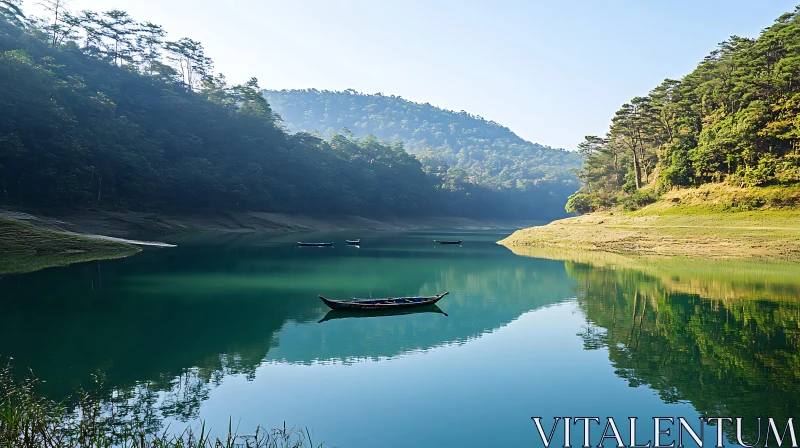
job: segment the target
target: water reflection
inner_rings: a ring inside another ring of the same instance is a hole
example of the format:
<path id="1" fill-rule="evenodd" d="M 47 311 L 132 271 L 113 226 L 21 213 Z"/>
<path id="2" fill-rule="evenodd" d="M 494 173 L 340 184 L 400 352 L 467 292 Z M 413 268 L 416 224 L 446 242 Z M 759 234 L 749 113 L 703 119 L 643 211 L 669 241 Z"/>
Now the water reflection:
<path id="1" fill-rule="evenodd" d="M 662 414 L 664 403 L 693 408 L 705 416 L 744 416 L 748 440 L 754 441 L 756 416 L 784 420 L 800 412 L 800 281 L 795 265 L 659 262 L 596 254 L 536 254 L 551 259 L 518 257 L 493 243 L 502 236 L 485 233 L 452 235 L 463 247 L 432 246 L 430 233 L 362 235 L 362 247 L 294 248 L 298 236 L 227 235 L 182 239 L 175 250 L 148 250 L 134 258 L 50 270 L 0 279 L 0 355 L 13 356 L 17 366 L 31 367 L 45 381 L 44 390 L 56 398 L 67 396 L 99 370 L 106 373 L 108 396 L 125 400 L 132 415 L 158 426 L 162 414 L 185 422 L 206 412 L 226 412 L 225 401 L 243 402 L 252 395 L 276 400 L 279 411 L 319 420 L 344 405 L 367 420 L 379 409 L 437 409 L 443 425 L 464 426 L 457 411 L 470 408 L 477 426 L 482 421 L 513 422 L 506 442 L 536 441 L 528 412 L 540 415 L 612 415 L 625 419 L 628 412 L 640 412 L 643 418 Z M 437 306 L 411 313 L 359 314 L 330 311 L 316 298 L 319 294 L 342 297 L 430 295 L 451 291 Z M 630 402 L 618 402 L 604 394 L 619 384 L 657 392 L 658 407 L 642 394 L 629 395 Z M 257 425 L 263 408 L 253 404 L 235 408 L 236 412 L 250 412 Z M 303 240 L 345 241 L 341 235 L 304 235 Z M 293 393 L 316 403 L 314 410 L 297 407 Z M 440 383 L 416 386 L 415 376 L 442 378 Z M 386 432 L 390 422 L 375 420 L 374 433 Z M 236 381 L 241 378 L 259 387 L 247 389 Z M 425 435 L 433 442 L 440 436 L 432 429 Z M 337 393 L 324 388 L 337 380 Z"/>
<path id="2" fill-rule="evenodd" d="M 105 374 L 109 391 L 139 388 L 163 395 L 165 413 L 188 418 L 195 414 L 215 383 L 232 374 L 253 378 L 258 366 L 267 361 L 306 365 L 322 362 L 352 363 L 364 359 L 387 359 L 440 346 L 465 342 L 502 327 L 526 312 L 568 299 L 574 294 L 562 263 L 546 260 L 521 260 L 494 244 L 498 234 L 460 234 L 470 245 L 455 251 L 432 246 L 430 234 L 362 236 L 362 248 L 295 248 L 296 236 L 225 235 L 182 239 L 175 250 L 148 250 L 136 257 L 112 262 L 99 262 L 54 269 L 0 280 L 0 298 L 6 311 L 0 315 L 0 355 L 13 356 L 17 366 L 29 367 L 45 381 L 45 392 L 59 399 L 85 384 L 97 370 Z M 452 292 L 431 312 L 357 319 L 329 313 L 316 296 L 322 293 L 337 297 L 358 296 L 430 295 L 446 290 Z"/>
<path id="3" fill-rule="evenodd" d="M 391 310 L 372 310 L 368 311 L 348 310 L 331 310 L 317 323 L 322 323 L 327 321 L 339 319 L 368 318 L 395 316 L 400 316 L 412 314 L 431 313 L 448 316 L 438 305 L 434 304 L 426 306 L 409 309 Z"/>
<path id="4" fill-rule="evenodd" d="M 566 262 L 567 273 L 578 282 L 578 302 L 586 317 L 587 325 L 580 334 L 587 350 L 606 350 L 617 375 L 634 387 L 646 386 L 654 389 L 665 403 L 690 402 L 700 415 L 743 417 L 745 440 L 753 444 L 758 438 L 757 417 L 773 417 L 783 425 L 789 417 L 796 416 L 800 410 L 800 300 L 796 294 L 798 278 L 775 277 L 771 281 L 745 282 L 740 275 L 706 277 L 709 266 L 694 266 L 695 275 L 690 275 L 688 270 L 677 276 L 666 267 L 659 271 L 661 276 L 649 275 L 636 270 L 599 268 L 587 263 Z M 758 267 L 739 265 L 742 270 L 756 271 Z M 764 291 L 769 291 L 770 301 L 765 296 Z"/>

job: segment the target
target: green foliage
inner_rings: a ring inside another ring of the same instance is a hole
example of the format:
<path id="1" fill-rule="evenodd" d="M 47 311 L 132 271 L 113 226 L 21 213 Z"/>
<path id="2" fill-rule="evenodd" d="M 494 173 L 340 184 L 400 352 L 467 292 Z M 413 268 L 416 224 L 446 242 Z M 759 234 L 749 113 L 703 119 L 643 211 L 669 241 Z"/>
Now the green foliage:
<path id="1" fill-rule="evenodd" d="M 637 191 L 629 196 L 625 197 L 622 201 L 623 208 L 627 211 L 632 211 L 653 203 L 658 200 L 658 195 L 652 190 L 640 190 L 642 191 Z"/>
<path id="2" fill-rule="evenodd" d="M 621 190 L 625 193 L 629 194 L 633 194 L 637 191 L 637 187 L 635 179 L 633 172 L 629 172 L 626 178 L 626 182 L 622 185 Z"/>
<path id="3" fill-rule="evenodd" d="M 763 156 L 758 162 L 757 167 L 740 167 L 736 174 L 730 178 L 732 183 L 741 183 L 741 186 L 752 187 L 766 185 L 769 181 L 774 180 L 774 176 L 776 169 L 777 161 L 774 156 L 768 153 Z"/>
<path id="4" fill-rule="evenodd" d="M 646 96 L 634 98 L 617 112 L 606 138 L 588 137 L 585 145 L 594 145 L 593 151 L 585 156 L 582 178 L 595 196 L 621 191 L 631 198 L 623 199 L 630 207 L 641 201 L 632 197 L 648 183 L 656 183 L 659 190 L 724 181 L 743 187 L 763 186 L 775 183 L 791 183 L 800 181 L 800 171 L 796 162 L 800 143 L 800 86 L 796 79 L 800 61 L 800 8 L 782 16 L 755 40 L 732 36 L 704 59 L 694 71 L 679 81 L 667 79 Z M 627 180 L 624 184 L 618 183 L 621 175 Z M 658 171 L 658 179 L 651 178 Z"/>
<path id="5" fill-rule="evenodd" d="M 581 191 L 579 191 L 570 196 L 564 209 L 569 213 L 585 214 L 594 211 L 595 209 L 592 205 L 591 195 Z"/>
<path id="6" fill-rule="evenodd" d="M 695 145 L 694 139 L 690 136 L 679 136 L 672 144 L 667 147 L 664 155 L 664 159 L 666 167 L 661 173 L 662 189 L 668 189 L 672 187 L 691 186 L 694 175 L 694 168 L 692 165 L 689 154 L 691 150 Z"/>
<path id="7" fill-rule="evenodd" d="M 454 112 L 426 104 L 415 103 L 394 95 L 388 96 L 381 94 L 369 95 L 350 90 L 341 92 L 311 89 L 299 90 L 265 91 L 265 95 L 290 130 L 317 133 L 327 138 L 345 128 L 360 138 L 371 134 L 382 140 L 404 142 L 407 150 L 419 157 L 427 173 L 437 176 L 439 188 L 451 191 L 480 188 L 485 190 L 484 195 L 494 192 L 493 200 L 504 206 L 530 215 L 534 210 L 556 218 L 567 197 L 578 188 L 572 170 L 580 164 L 580 156 L 576 153 L 528 142 L 499 124 L 464 112 Z"/>
<path id="8" fill-rule="evenodd" d="M 800 154 L 791 154 L 793 155 L 786 156 L 782 162 L 776 166 L 775 177 L 779 182 L 784 183 L 800 182 Z"/>

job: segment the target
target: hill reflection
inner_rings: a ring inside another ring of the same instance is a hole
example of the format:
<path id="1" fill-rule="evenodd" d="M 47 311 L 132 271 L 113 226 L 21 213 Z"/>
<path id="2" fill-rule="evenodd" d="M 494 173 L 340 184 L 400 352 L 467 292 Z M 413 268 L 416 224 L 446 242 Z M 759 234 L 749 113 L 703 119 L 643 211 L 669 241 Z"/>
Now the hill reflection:
<path id="1" fill-rule="evenodd" d="M 750 283 L 743 276 L 709 275 L 714 267 L 704 263 L 693 276 L 688 268 L 682 270 L 681 276 L 665 275 L 666 269 L 656 276 L 628 268 L 611 269 L 567 261 L 565 265 L 570 276 L 579 282 L 577 299 L 589 325 L 583 335 L 585 349 L 607 349 L 617 375 L 635 387 L 646 385 L 656 390 L 663 401 L 669 403 L 690 402 L 700 415 L 744 417 L 745 442 L 752 443 L 758 440 L 757 417 L 773 417 L 782 425 L 800 412 L 800 300 L 794 292 L 800 290 L 800 278 L 772 275 L 766 283 L 762 276 Z M 756 266 L 741 267 L 745 272 L 757 272 Z M 733 443 L 736 434 L 728 434 Z"/>
<path id="2" fill-rule="evenodd" d="M 303 364 L 389 358 L 471 340 L 506 325 L 524 313 L 574 297 L 573 284 L 560 261 L 522 259 L 495 245 L 496 235 L 460 234 L 465 246 L 445 249 L 431 245 L 431 234 L 362 237 L 362 249 L 339 247 L 328 250 L 298 250 L 288 242 L 295 238 L 246 235 L 179 239 L 178 249 L 150 250 L 130 259 L 71 266 L 0 279 L 0 303 L 6 311 L 0 315 L 0 355 L 13 357 L 15 366 L 29 368 L 47 382 L 41 387 L 54 398 L 66 397 L 98 371 L 106 374 L 106 387 L 132 396 L 165 393 L 162 412 L 184 418 L 191 418 L 214 385 L 227 375 L 241 374 L 252 377 L 263 362 Z M 334 298 L 354 296 L 429 295 L 447 290 L 452 293 L 438 305 L 450 316 L 434 313 L 317 322 L 329 311 L 315 296 L 321 293 Z"/>

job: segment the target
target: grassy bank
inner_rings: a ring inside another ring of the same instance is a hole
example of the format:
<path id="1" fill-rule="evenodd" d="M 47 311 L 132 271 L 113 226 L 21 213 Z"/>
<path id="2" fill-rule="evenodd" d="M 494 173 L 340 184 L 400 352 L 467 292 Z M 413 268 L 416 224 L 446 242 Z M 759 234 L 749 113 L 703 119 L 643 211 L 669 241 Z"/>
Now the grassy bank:
<path id="1" fill-rule="evenodd" d="M 547 225 L 520 230 L 498 243 L 518 252 L 526 248 L 546 248 L 599 251 L 650 257 L 686 257 L 719 260 L 759 260 L 800 261 L 800 210 L 790 207 L 796 197 L 800 197 L 800 190 L 771 188 L 745 190 L 717 185 L 709 185 L 702 188 L 671 192 L 660 201 L 633 212 L 605 211 L 556 221 Z"/>
<path id="2" fill-rule="evenodd" d="M 23 273 L 54 266 L 59 266 L 79 262 L 101 259 L 119 258 L 137 253 L 140 249 L 130 244 L 93 238 L 56 231 L 41 227 L 22 221 L 0 217 L 0 274 Z"/>

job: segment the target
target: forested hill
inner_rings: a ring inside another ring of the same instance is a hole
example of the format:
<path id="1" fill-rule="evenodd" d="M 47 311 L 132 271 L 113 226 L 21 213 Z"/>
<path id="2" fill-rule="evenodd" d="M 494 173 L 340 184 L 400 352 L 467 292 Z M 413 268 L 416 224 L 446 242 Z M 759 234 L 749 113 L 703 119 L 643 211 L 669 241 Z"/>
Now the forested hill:
<path id="1" fill-rule="evenodd" d="M 492 218 L 545 218 L 558 213 L 565 198 L 541 189 L 542 197 L 531 203 L 513 202 L 514 197 L 501 191 L 458 180 L 446 184 L 438 174 L 426 172 L 418 159 L 405 151 L 401 143 L 381 143 L 373 137 L 358 139 L 345 135 L 329 135 L 327 141 L 306 133 L 289 134 L 284 131 L 255 78 L 246 83 L 232 85 L 213 71 L 213 61 L 206 55 L 201 43 L 187 37 L 171 41 L 162 27 L 149 22 L 139 22 L 123 11 L 65 11 L 62 2 L 43 0 L 49 15 L 39 20 L 27 17 L 21 0 L 0 0 L 0 205 L 148 209 L 176 211 L 264 211 L 375 216 L 452 215 Z"/>
<path id="2" fill-rule="evenodd" d="M 724 183 L 736 188 L 750 189 L 748 193 L 757 198 L 744 204 L 729 204 L 736 208 L 757 208 L 763 206 L 796 206 L 794 197 L 780 187 L 800 183 L 800 6 L 795 11 L 781 16 L 756 39 L 734 36 L 719 45 L 689 74 L 681 80 L 668 79 L 644 96 L 634 98 L 617 111 L 606 136 L 588 136 L 579 148 L 586 158 L 580 176 L 585 186 L 569 200 L 568 210 L 582 213 L 622 204 L 627 208 L 635 208 L 656 200 L 667 190 L 711 183 Z M 761 187 L 772 186 L 769 204 L 764 203 Z"/>
<path id="3" fill-rule="evenodd" d="M 495 188 L 521 189 L 547 185 L 560 193 L 576 189 L 572 170 L 581 163 L 578 154 L 560 149 L 555 149 L 526 141 L 502 125 L 465 112 L 455 112 L 430 105 L 411 102 L 400 97 L 380 94 L 369 95 L 350 90 L 340 92 L 312 89 L 296 90 L 266 91 L 265 95 L 277 113 L 283 118 L 284 124 L 291 131 L 317 132 L 327 137 L 346 128 L 358 137 L 371 134 L 382 140 L 404 142 L 406 149 L 418 156 L 430 171 L 439 172 L 450 170 L 450 174 L 469 182 Z"/>

